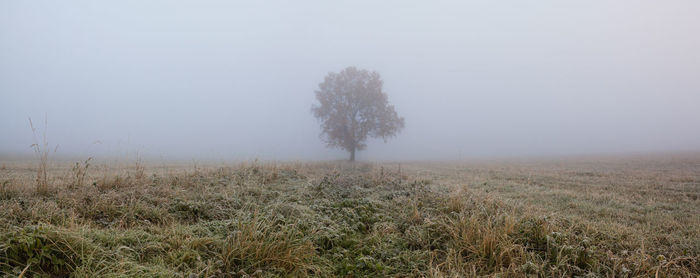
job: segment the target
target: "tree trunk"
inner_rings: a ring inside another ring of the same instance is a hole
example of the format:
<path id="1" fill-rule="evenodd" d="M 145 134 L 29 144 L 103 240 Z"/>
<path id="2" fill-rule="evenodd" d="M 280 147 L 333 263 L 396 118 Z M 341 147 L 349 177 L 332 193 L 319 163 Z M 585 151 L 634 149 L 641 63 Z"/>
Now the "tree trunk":
<path id="1" fill-rule="evenodd" d="M 356 148 L 353 147 L 350 152 L 350 161 L 355 161 L 355 154 Z"/>

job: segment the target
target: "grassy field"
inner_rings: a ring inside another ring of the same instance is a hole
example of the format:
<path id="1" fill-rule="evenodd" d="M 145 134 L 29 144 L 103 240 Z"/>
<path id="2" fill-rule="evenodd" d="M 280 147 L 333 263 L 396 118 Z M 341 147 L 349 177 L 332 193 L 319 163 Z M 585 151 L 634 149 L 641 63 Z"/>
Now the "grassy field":
<path id="1" fill-rule="evenodd" d="M 344 277 L 411 276 L 444 277 L 496 276 L 505 277 L 698 277 L 700 270 L 700 155 L 607 157 L 500 162 L 370 163 L 243 163 L 232 165 L 113 165 L 90 162 L 48 164 L 46 177 L 37 174 L 37 161 L 0 161 L 0 277 L 126 277 L 266 277 L 289 276 Z"/>

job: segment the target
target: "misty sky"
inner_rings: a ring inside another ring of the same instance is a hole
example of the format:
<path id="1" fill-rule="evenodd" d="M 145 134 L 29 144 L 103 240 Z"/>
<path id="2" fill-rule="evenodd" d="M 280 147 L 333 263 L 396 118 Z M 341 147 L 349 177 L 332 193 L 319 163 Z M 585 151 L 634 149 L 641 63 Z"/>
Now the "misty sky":
<path id="1" fill-rule="evenodd" d="M 452 159 L 477 157 L 700 150 L 700 1 L 232 1 L 14 1 L 0 1 L 0 153 L 31 153 L 32 136 L 27 117 L 42 127 L 44 115 L 48 115 L 48 137 L 51 145 L 59 144 L 58 155 L 131 156 L 138 151 L 142 156 L 187 159 L 347 159 L 344 151 L 327 149 L 319 138 L 319 125 L 310 112 L 314 91 L 327 73 L 353 65 L 381 73 L 389 99 L 407 122 L 404 131 L 388 143 L 373 139 L 357 159 Z"/>

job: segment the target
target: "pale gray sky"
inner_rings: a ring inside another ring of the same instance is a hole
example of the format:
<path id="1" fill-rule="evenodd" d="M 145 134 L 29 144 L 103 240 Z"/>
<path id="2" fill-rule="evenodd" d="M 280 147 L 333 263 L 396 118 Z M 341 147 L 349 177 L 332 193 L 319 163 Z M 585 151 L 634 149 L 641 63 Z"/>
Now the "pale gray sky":
<path id="1" fill-rule="evenodd" d="M 390 101 L 407 121 L 403 133 L 387 143 L 371 141 L 366 151 L 358 153 L 358 159 L 447 159 L 494 156 L 515 156 L 623 152 L 700 151 L 700 1 L 197 1 L 0 1 L 0 153 L 30 153 L 32 138 L 27 116 L 40 123 L 47 113 L 49 143 L 59 145 L 58 154 L 86 156 L 127 155 L 137 152 L 151 157 L 210 159 L 345 159 L 345 152 L 326 149 L 318 136 L 319 127 L 309 110 L 318 84 L 329 70 L 336 72 L 350 65 L 380 72 Z"/>

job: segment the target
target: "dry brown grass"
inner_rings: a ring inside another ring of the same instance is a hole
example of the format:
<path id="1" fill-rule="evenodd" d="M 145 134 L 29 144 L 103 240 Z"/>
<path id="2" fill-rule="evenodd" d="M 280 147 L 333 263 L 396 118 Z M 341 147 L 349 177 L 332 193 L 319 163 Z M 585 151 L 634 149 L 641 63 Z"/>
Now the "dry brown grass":
<path id="1" fill-rule="evenodd" d="M 87 176 L 87 172 L 90 165 L 90 161 L 94 158 L 90 157 L 82 162 L 76 162 L 71 169 L 71 176 L 72 182 L 70 186 L 73 187 L 80 187 L 84 186 Z"/>
<path id="2" fill-rule="evenodd" d="M 700 249 L 700 204 L 696 196 L 700 190 L 700 157 L 696 155 L 671 155 L 667 156 L 641 156 L 621 158 L 608 157 L 591 159 L 488 163 L 439 163 L 416 166 L 443 177 L 442 182 L 455 185 L 483 198 L 496 198 L 531 217 L 546 217 L 554 230 L 563 235 L 577 234 L 586 235 L 585 240 L 595 247 L 599 268 L 596 272 L 610 272 L 633 276 L 654 276 L 657 271 L 663 276 L 687 276 L 697 272 Z"/>
<path id="3" fill-rule="evenodd" d="M 44 124 L 44 130 L 41 137 L 41 141 L 38 140 L 36 128 L 34 126 L 30 117 L 29 122 L 34 138 L 34 142 L 31 146 L 35 153 L 37 157 L 37 163 L 35 183 L 35 189 L 37 193 L 41 195 L 45 195 L 49 193 L 49 179 L 47 170 L 48 166 L 48 157 L 50 150 L 47 135 L 48 122 L 46 118 Z"/>
<path id="4" fill-rule="evenodd" d="M 227 237 L 221 251 L 222 271 L 226 273 L 254 274 L 259 269 L 270 266 L 282 269 L 287 275 L 298 275 L 312 271 L 316 268 L 310 261 L 315 254 L 315 249 L 311 241 L 303 239 L 303 235 L 297 227 L 291 226 L 277 226 L 268 219 L 261 219 L 256 213 L 250 221 L 236 223 L 237 231 Z"/>
<path id="5" fill-rule="evenodd" d="M 3 161 L 6 166 L 0 184 L 0 272 L 15 277 L 26 269 L 26 275 L 123 276 L 181 276 L 216 277 L 267 276 L 402 276 L 455 277 L 486 276 L 515 277 L 569 277 L 573 276 L 648 277 L 695 277 L 700 269 L 700 156 L 668 157 L 484 163 L 408 163 L 398 164 L 297 163 L 247 162 L 234 165 L 149 165 L 140 161 L 115 168 L 93 161 L 87 173 L 88 161 L 78 164 L 47 164 L 46 173 L 56 178 L 50 196 L 35 190 L 35 171 L 24 162 Z M 22 244 L 30 242 L 38 248 L 21 249 Z M 35 250 L 40 250 L 49 256 L 40 260 Z"/>

